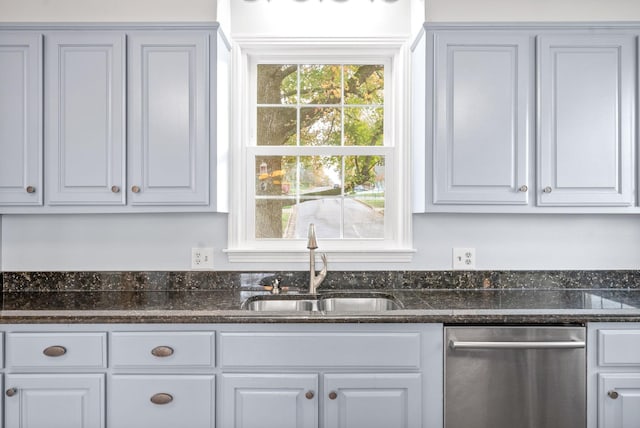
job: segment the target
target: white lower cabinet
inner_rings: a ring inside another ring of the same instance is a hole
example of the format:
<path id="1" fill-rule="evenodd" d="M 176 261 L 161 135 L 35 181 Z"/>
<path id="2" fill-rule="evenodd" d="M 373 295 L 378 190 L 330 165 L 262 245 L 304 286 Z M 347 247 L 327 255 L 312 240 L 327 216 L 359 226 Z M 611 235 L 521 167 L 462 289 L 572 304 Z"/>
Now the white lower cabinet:
<path id="1" fill-rule="evenodd" d="M 222 376 L 223 385 L 222 390 L 222 426 L 232 428 L 318 428 L 318 374 L 263 374 L 251 373 L 249 374 L 226 374 Z"/>
<path id="2" fill-rule="evenodd" d="M 319 426 L 319 408 L 324 408 L 323 426 L 329 428 L 398 428 L 421 427 L 421 375 L 417 373 L 403 374 L 392 373 L 374 374 L 263 374 L 252 373 L 223 375 L 223 426 L 237 428 L 313 428 Z M 321 375 L 323 382 L 323 390 L 318 390 L 318 379 Z"/>
<path id="3" fill-rule="evenodd" d="M 7 428 L 104 428 L 104 374 L 6 374 L 5 420 Z"/>
<path id="4" fill-rule="evenodd" d="M 405 428 L 421 426 L 421 375 L 417 373 L 397 374 L 386 374 L 324 374 L 324 426 L 334 428 Z"/>
<path id="5" fill-rule="evenodd" d="M 599 376 L 598 399 L 601 405 L 601 415 L 599 428 L 637 428 L 640 424 L 640 373 L 637 374 L 603 374 Z"/>
<path id="6" fill-rule="evenodd" d="M 214 375 L 113 375 L 109 385 L 108 404 L 108 426 L 112 428 L 141 428 L 145 427 L 164 428 L 186 427 L 193 428 L 214 428 L 215 390 Z"/>
<path id="7" fill-rule="evenodd" d="M 443 428 L 443 326 L 439 324 L 257 324 L 72 324 L 4 325 L 0 330 L 0 390 L 5 390 L 4 405 L 0 407 L 0 428 L 400 428 Z M 1 367 L 5 356 L 6 368 Z"/>
<path id="8" fill-rule="evenodd" d="M 442 428 L 442 356 L 443 350 L 442 325 L 371 325 L 303 325 L 257 326 L 222 330 L 218 333 L 222 387 L 218 411 L 223 428 Z"/>
<path id="9" fill-rule="evenodd" d="M 640 428 L 640 323 L 593 323 L 588 325 L 588 407 L 588 428 Z"/>

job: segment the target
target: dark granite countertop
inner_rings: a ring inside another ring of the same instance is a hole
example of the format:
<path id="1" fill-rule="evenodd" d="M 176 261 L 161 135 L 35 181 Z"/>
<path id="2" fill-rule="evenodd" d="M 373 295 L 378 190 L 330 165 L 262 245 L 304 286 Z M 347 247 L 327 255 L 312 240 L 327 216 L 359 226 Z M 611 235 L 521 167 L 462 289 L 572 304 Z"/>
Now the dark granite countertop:
<path id="1" fill-rule="evenodd" d="M 240 288 L 183 290 L 134 290 L 4 291 L 0 316 L 0 323 L 295 323 L 351 323 L 355 322 L 398 323 L 432 322 L 477 324 L 502 323 L 554 324 L 614 321 L 640 322 L 640 288 L 528 289 L 491 288 L 487 289 L 411 289 L 407 288 L 377 290 L 373 291 L 392 295 L 402 304 L 402 309 L 382 312 L 342 312 L 338 313 L 310 312 L 254 312 L 241 309 L 242 302 L 252 296 L 265 293 L 260 288 Z M 360 290 L 339 290 L 339 293 L 364 292 Z M 334 293 L 338 290 L 328 290 L 321 293 Z"/>

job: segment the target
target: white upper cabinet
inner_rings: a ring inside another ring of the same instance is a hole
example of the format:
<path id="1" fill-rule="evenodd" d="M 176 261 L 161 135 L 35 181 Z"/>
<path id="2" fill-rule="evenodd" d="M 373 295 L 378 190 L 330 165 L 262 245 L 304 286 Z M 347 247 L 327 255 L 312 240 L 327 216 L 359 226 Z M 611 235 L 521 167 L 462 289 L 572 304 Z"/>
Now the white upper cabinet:
<path id="1" fill-rule="evenodd" d="M 0 214 L 40 213 L 208 212 L 228 210 L 228 193 L 230 73 L 230 45 L 217 24 L 196 24 L 149 23 L 136 25 L 112 24 L 35 25 L 9 24 L 0 25 Z"/>
<path id="2" fill-rule="evenodd" d="M 38 33 L 0 32 L 0 206 L 23 205 L 43 205 L 42 173 L 42 35 Z"/>
<path id="3" fill-rule="evenodd" d="M 125 182 L 125 118 L 125 33 L 93 32 L 48 33 L 45 38 L 45 117 L 46 201 L 48 205 L 124 205 L 126 195 L 121 189 Z"/>
<path id="4" fill-rule="evenodd" d="M 413 119 L 414 151 L 419 159 L 414 164 L 415 212 L 560 213 L 590 213 L 639 212 L 636 193 L 636 140 L 637 60 L 636 38 L 640 32 L 640 26 L 610 24 L 525 24 L 521 25 L 429 24 L 412 49 L 414 78 L 424 81 L 413 85 L 425 94 L 413 100 Z"/>
<path id="5" fill-rule="evenodd" d="M 438 34 L 434 38 L 434 92 L 433 204 L 526 204 L 528 200 L 528 176 L 527 172 L 529 139 L 528 127 L 532 108 L 532 73 L 531 38 L 522 34 L 463 32 Z"/>
<path id="6" fill-rule="evenodd" d="M 201 32 L 173 32 L 150 34 L 134 34 L 130 37 L 129 54 L 129 133 L 128 146 L 130 203 L 136 205 L 209 205 L 209 199 L 209 59 L 209 34 Z"/>
<path id="7" fill-rule="evenodd" d="M 569 35 L 541 35 L 538 40 L 539 94 L 538 205 L 586 205 L 627 206 L 633 204 L 633 164 L 635 83 L 635 43 L 633 35 L 601 34 L 573 34 Z"/>

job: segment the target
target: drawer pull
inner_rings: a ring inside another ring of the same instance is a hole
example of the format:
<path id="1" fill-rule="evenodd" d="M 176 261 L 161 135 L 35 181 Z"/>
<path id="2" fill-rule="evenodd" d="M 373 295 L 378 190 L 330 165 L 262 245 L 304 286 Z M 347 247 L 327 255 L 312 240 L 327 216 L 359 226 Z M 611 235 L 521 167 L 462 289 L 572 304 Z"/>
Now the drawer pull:
<path id="1" fill-rule="evenodd" d="M 49 347 L 48 347 L 43 350 L 43 354 L 49 357 L 59 357 L 66 354 L 67 350 L 64 346 L 51 346 Z"/>
<path id="2" fill-rule="evenodd" d="M 8 397 L 12 397 L 16 395 L 18 391 L 17 392 L 17 388 L 11 388 L 6 390 L 6 394 Z"/>
<path id="3" fill-rule="evenodd" d="M 607 395 L 612 399 L 617 399 L 619 397 L 619 393 L 617 391 L 613 390 L 609 391 L 608 391 Z"/>
<path id="4" fill-rule="evenodd" d="M 156 357 L 160 357 L 160 358 L 172 356 L 174 352 L 174 349 L 168 346 L 157 346 L 151 350 L 151 354 Z"/>
<path id="5" fill-rule="evenodd" d="M 305 393 L 305 397 L 310 400 L 314 398 L 314 392 L 310 390 Z"/>
<path id="6" fill-rule="evenodd" d="M 335 400 L 337 397 L 337 393 L 333 391 L 329 393 L 328 396 L 330 400 Z"/>
<path id="7" fill-rule="evenodd" d="M 169 403 L 173 401 L 173 397 L 171 394 L 165 393 L 158 393 L 153 395 L 150 399 L 150 400 L 153 404 L 160 405 L 164 405 Z"/>
<path id="8" fill-rule="evenodd" d="M 30 194 L 32 194 L 36 192 L 36 188 L 33 186 L 27 186 L 26 188 L 26 192 Z"/>

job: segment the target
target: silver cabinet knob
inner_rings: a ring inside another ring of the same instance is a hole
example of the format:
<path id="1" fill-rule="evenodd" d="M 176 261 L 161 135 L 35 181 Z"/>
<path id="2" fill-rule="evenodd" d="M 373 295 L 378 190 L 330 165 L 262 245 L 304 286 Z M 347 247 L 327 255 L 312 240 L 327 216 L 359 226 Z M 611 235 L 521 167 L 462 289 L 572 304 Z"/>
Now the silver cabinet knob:
<path id="1" fill-rule="evenodd" d="M 141 190 L 139 186 L 135 185 L 131 187 L 131 191 L 134 193 L 139 193 Z"/>
<path id="2" fill-rule="evenodd" d="M 517 190 L 520 192 L 526 192 L 528 191 L 528 187 L 527 185 L 523 185 Z"/>
<path id="3" fill-rule="evenodd" d="M 543 193 L 550 193 L 552 192 L 552 188 L 548 186 L 543 189 Z"/>
<path id="4" fill-rule="evenodd" d="M 18 391 L 17 388 L 10 388 L 6 390 L 6 394 L 8 397 L 12 397 L 16 395 Z"/>
<path id="5" fill-rule="evenodd" d="M 329 399 L 331 400 L 335 400 L 337 397 L 337 393 L 335 391 L 331 391 L 328 395 Z"/>
<path id="6" fill-rule="evenodd" d="M 613 390 L 609 391 L 608 390 L 607 395 L 612 399 L 617 399 L 619 397 L 619 393 L 617 391 Z"/>
<path id="7" fill-rule="evenodd" d="M 49 357 L 59 357 L 64 355 L 67 353 L 67 349 L 63 346 L 49 346 L 43 350 L 43 354 Z"/>
<path id="8" fill-rule="evenodd" d="M 160 358 L 172 356 L 175 350 L 171 347 L 167 346 L 157 346 L 151 350 L 151 354 L 156 357 L 160 357 Z"/>
<path id="9" fill-rule="evenodd" d="M 26 190 L 27 193 L 31 194 L 36 192 L 36 188 L 33 186 L 27 186 L 25 190 Z"/>
<path id="10" fill-rule="evenodd" d="M 305 393 L 305 397 L 310 400 L 314 398 L 314 392 L 312 391 L 308 391 Z"/>
<path id="11" fill-rule="evenodd" d="M 111 187 L 112 194 L 113 193 L 119 193 L 120 191 L 120 187 L 115 185 Z"/>
<path id="12" fill-rule="evenodd" d="M 173 401 L 173 397 L 171 394 L 165 393 L 158 393 L 153 395 L 150 399 L 150 400 L 153 404 L 160 405 L 164 405 L 169 403 Z"/>

